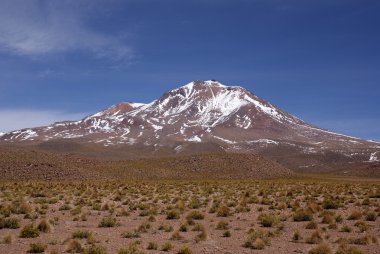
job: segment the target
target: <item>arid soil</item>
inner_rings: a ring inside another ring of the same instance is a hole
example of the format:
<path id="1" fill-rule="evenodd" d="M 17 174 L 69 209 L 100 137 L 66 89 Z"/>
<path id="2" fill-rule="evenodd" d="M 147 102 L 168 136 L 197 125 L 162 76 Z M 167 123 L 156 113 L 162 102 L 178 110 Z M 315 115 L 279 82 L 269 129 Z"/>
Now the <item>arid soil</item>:
<path id="1" fill-rule="evenodd" d="M 293 175 L 292 171 L 277 163 L 259 155 L 247 154 L 202 154 L 188 155 L 173 157 L 149 158 L 129 160 L 117 160 L 95 159 L 72 154 L 50 153 L 22 148 L 10 147 L 0 147 L 0 179 L 5 180 L 99 180 L 132 179 L 250 179 L 261 179 L 266 178 L 289 177 Z"/>
<path id="2" fill-rule="evenodd" d="M 299 178 L 290 180 L 230 181 L 141 181 L 43 182 L 4 182 L 0 184 L 0 253 L 25 253 L 29 252 L 62 253 L 214 253 L 308 253 L 312 254 L 335 253 L 365 253 L 372 254 L 379 253 L 380 219 L 380 182 L 375 180 L 348 179 L 324 180 L 316 178 Z"/>

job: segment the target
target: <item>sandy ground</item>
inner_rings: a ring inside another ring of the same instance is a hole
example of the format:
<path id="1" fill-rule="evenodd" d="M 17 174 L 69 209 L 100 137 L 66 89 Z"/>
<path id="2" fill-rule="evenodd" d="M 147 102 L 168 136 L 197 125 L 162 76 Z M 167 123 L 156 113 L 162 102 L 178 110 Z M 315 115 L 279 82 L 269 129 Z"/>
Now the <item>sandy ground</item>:
<path id="1" fill-rule="evenodd" d="M 6 183 L 2 185 L 0 199 L 2 208 L 21 198 L 32 210 L 29 214 L 39 217 L 34 219 L 25 219 L 25 214 L 11 214 L 9 218 L 17 218 L 20 222 L 20 229 L 0 229 L 0 241 L 7 235 L 12 235 L 12 244 L 0 243 L 0 253 L 27 253 L 30 244 L 39 242 L 47 245 L 45 253 L 66 253 L 74 231 L 85 230 L 91 232 L 93 240 L 78 240 L 84 248 L 94 244 L 105 247 L 108 253 L 117 253 L 121 248 L 125 248 L 133 241 L 138 240 L 137 248 L 147 253 L 166 253 L 160 250 L 163 243 L 170 242 L 174 248 L 167 253 L 177 253 L 184 245 L 189 246 L 193 253 L 307 253 L 318 244 L 309 244 L 304 242 L 316 229 L 305 229 L 306 222 L 294 222 L 292 216 L 293 208 L 280 206 L 282 202 L 288 207 L 298 200 L 300 207 L 306 207 L 311 201 L 320 206 L 325 198 L 331 194 L 347 200 L 341 208 L 328 210 L 334 214 L 334 218 L 340 214 L 344 221 L 329 223 L 336 225 L 336 229 L 329 228 L 329 224 L 321 224 L 323 208 L 319 207 L 320 211 L 314 212 L 313 217 L 324 240 L 335 251 L 339 245 L 336 241 L 340 238 L 351 239 L 369 235 L 375 238 L 380 238 L 380 218 L 373 221 L 365 221 L 365 214 L 360 220 L 346 220 L 353 211 L 359 211 L 364 214 L 373 211 L 378 215 L 380 198 L 370 198 L 368 204 L 361 205 L 370 192 L 379 192 L 380 185 L 376 183 L 349 184 L 305 182 L 301 184 L 293 182 L 262 181 L 264 182 L 241 182 L 181 183 L 166 182 L 158 183 L 147 183 L 83 184 L 66 184 L 62 183 L 52 184 L 14 185 Z M 186 224 L 186 216 L 195 209 L 205 215 L 204 219 L 193 221 L 203 225 L 207 236 L 197 243 L 194 238 L 200 233 L 192 230 L 194 226 L 187 225 L 188 232 L 179 232 L 183 239 L 177 240 L 171 239 L 174 231 L 178 230 L 182 224 Z M 262 251 L 243 247 L 248 235 L 248 231 L 253 228 L 260 229 L 275 233 L 270 238 L 270 242 Z M 23 226 L 33 223 L 37 226 L 43 218 L 49 220 L 52 228 L 49 233 L 42 233 L 36 238 L 19 238 Z M 231 215 L 221 218 L 217 213 L 210 213 L 213 204 L 219 202 L 230 207 Z M 364 245 L 348 245 L 370 254 L 380 253 L 380 244 L 372 242 Z M 258 218 L 262 213 L 273 214 L 280 221 L 271 227 L 263 227 Z M 144 223 L 149 225 L 145 232 L 139 232 L 140 238 L 130 239 L 122 237 L 123 232 L 133 232 Z M 108 215 L 116 219 L 118 225 L 108 228 L 99 227 L 100 220 Z M 223 237 L 225 230 L 219 230 L 215 227 L 221 221 L 228 222 L 228 229 L 231 233 L 231 237 Z M 179 211 L 180 219 L 168 220 L 166 213 L 171 208 Z M 369 227 L 365 232 L 361 232 L 354 224 L 362 219 Z M 188 206 L 193 197 L 201 202 L 200 208 L 192 209 Z M 73 209 L 80 206 L 80 212 L 76 213 L 69 210 L 59 210 L 66 203 Z M 156 242 L 159 250 L 147 250 L 148 242 Z M 353 228 L 351 233 L 339 232 L 344 224 Z M 295 243 L 292 238 L 295 231 L 299 231 L 302 239 Z M 161 225 L 171 226 L 173 230 L 169 233 L 159 229 Z M 98 203 L 102 208 L 96 211 L 91 204 Z M 243 204 L 246 211 L 238 211 L 239 204 Z M 147 216 L 142 216 L 143 209 L 151 211 Z M 121 211 L 129 211 L 128 216 L 121 215 Z M 269 200 L 271 204 L 264 204 L 263 199 Z M 182 199 L 184 207 L 177 201 Z M 284 195 L 292 192 L 292 196 Z"/>

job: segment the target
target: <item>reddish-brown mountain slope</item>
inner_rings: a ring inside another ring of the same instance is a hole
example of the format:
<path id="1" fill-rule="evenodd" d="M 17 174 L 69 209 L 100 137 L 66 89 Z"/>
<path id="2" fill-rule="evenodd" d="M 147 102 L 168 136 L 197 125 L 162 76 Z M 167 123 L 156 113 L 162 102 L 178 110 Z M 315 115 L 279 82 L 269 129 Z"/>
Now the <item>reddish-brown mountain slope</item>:
<path id="1" fill-rule="evenodd" d="M 330 163 L 376 162 L 380 156 L 380 144 L 372 141 L 368 141 L 335 133 L 313 126 L 295 117 L 239 86 L 226 86 L 216 81 L 195 81 L 166 93 L 158 99 L 148 104 L 122 103 L 114 106 L 78 121 L 55 123 L 49 126 L 15 131 L 0 135 L 0 143 L 31 144 L 38 144 L 43 147 L 46 141 L 51 144 L 63 139 L 76 144 L 101 146 L 105 147 L 104 151 L 140 151 L 136 156 L 149 156 L 155 154 L 170 155 L 212 151 L 222 151 L 238 153 L 256 153 L 270 156 L 286 163 L 293 168 L 312 168 L 316 164 L 324 166 Z"/>

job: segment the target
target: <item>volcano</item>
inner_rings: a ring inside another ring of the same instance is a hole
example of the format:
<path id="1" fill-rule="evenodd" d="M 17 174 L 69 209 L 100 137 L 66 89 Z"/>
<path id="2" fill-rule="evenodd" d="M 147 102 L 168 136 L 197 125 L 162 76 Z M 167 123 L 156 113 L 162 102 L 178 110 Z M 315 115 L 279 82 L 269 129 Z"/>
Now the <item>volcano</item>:
<path id="1" fill-rule="evenodd" d="M 312 125 L 284 111 L 240 86 L 226 86 L 215 80 L 207 81 L 194 81 L 164 94 L 159 98 L 147 104 L 123 102 L 87 117 L 79 121 L 69 121 L 54 123 L 48 126 L 19 130 L 1 134 L 0 143 L 33 144 L 41 145 L 61 141 L 83 145 L 96 145 L 107 149 L 131 151 L 138 146 L 143 155 L 159 153 L 165 150 L 164 154 L 173 155 L 203 151 L 221 151 L 231 153 L 256 153 L 273 157 L 289 166 L 296 167 L 302 169 L 341 162 L 348 163 L 367 163 L 376 162 L 380 156 L 380 143 L 348 136 L 332 132 Z"/>

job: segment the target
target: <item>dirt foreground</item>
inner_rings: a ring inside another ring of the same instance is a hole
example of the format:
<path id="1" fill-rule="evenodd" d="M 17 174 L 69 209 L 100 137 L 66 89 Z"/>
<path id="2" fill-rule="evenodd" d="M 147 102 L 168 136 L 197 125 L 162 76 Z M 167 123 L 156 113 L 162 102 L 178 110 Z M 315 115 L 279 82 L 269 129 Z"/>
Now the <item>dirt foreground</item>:
<path id="1" fill-rule="evenodd" d="M 82 183 L 76 182 L 59 182 L 55 183 L 37 182 L 4 182 L 0 184 L 0 242 L 0 253 L 99 253 L 298 253 L 379 253 L 380 219 L 380 182 L 357 182 L 337 180 L 327 181 L 315 179 L 293 180 L 225 181 L 202 182 L 168 181 L 123 182 L 119 181 Z"/>

